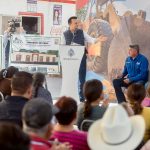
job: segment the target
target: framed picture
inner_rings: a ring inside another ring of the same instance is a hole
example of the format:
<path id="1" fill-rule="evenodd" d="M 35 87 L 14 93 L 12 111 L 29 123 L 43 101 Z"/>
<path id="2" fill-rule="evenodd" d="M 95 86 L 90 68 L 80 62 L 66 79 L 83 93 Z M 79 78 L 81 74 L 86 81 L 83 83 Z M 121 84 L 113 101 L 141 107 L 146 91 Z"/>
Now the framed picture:
<path id="1" fill-rule="evenodd" d="M 62 5 L 54 5 L 53 10 L 53 25 L 61 25 L 62 23 Z"/>

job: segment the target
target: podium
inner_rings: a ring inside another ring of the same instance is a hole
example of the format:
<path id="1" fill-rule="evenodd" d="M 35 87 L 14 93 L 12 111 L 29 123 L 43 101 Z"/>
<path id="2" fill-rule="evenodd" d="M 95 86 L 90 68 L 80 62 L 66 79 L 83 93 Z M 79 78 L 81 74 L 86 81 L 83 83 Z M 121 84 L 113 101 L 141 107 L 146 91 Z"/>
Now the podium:
<path id="1" fill-rule="evenodd" d="M 78 103 L 80 102 L 79 97 L 78 87 L 79 83 L 79 69 L 80 65 L 85 49 L 85 47 L 84 46 L 74 45 L 60 45 L 59 52 L 61 65 L 62 67 L 62 83 L 61 92 L 60 96 L 69 96 L 75 99 L 77 102 Z"/>

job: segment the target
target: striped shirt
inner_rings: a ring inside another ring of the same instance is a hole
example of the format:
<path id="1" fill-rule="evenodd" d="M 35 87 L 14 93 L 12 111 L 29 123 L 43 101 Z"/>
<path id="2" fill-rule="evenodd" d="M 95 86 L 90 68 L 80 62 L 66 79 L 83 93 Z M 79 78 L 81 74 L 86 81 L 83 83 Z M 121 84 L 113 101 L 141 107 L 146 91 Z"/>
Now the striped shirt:
<path id="1" fill-rule="evenodd" d="M 87 133 L 85 132 L 80 131 L 76 130 L 74 130 L 70 132 L 66 132 L 54 131 L 52 135 L 51 139 L 57 139 L 61 142 L 68 142 L 73 146 L 72 150 L 88 150 L 90 149 L 87 143 Z"/>

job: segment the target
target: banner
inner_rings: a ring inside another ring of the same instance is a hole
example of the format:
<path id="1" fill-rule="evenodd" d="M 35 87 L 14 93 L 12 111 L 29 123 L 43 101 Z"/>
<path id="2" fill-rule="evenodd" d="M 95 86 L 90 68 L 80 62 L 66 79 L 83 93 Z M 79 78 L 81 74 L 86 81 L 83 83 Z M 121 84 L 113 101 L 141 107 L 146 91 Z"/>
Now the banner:
<path id="1" fill-rule="evenodd" d="M 11 46 L 10 61 L 10 65 L 12 65 L 16 66 L 21 70 L 27 71 L 32 73 L 35 72 L 42 72 L 46 74 L 59 74 L 60 72 L 58 53 L 60 38 L 56 37 L 41 36 L 25 35 L 13 35 L 11 41 Z"/>

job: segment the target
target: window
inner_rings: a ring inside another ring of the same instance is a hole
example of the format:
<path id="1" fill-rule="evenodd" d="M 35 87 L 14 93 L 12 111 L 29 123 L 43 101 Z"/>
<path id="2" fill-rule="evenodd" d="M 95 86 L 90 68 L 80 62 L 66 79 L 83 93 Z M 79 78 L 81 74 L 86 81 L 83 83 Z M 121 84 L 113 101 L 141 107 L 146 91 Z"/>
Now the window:
<path id="1" fill-rule="evenodd" d="M 56 57 L 52 57 L 52 62 L 55 62 L 56 61 Z"/>
<path id="2" fill-rule="evenodd" d="M 40 56 L 39 62 L 43 62 L 43 56 Z"/>
<path id="3" fill-rule="evenodd" d="M 30 62 L 30 55 L 26 55 L 26 62 Z"/>
<path id="4" fill-rule="evenodd" d="M 46 57 L 46 62 L 50 62 L 50 58 L 48 57 Z"/>
<path id="5" fill-rule="evenodd" d="M 22 55 L 18 54 L 16 56 L 16 61 L 19 61 L 17 62 L 21 61 L 21 56 Z"/>

